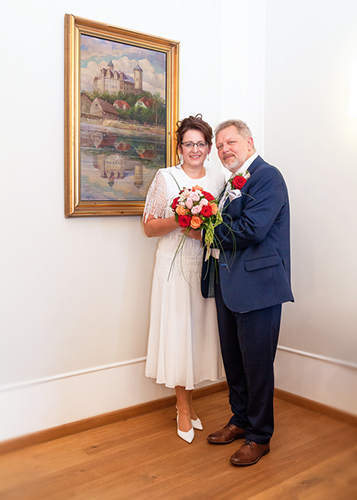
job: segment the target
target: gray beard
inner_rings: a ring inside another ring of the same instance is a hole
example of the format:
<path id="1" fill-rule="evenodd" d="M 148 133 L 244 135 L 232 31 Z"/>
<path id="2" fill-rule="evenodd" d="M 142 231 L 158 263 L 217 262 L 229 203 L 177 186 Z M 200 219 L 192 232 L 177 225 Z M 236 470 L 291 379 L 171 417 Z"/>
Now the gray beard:
<path id="1" fill-rule="evenodd" d="M 237 159 L 234 162 L 229 165 L 225 164 L 222 165 L 227 169 L 232 172 L 234 172 L 240 168 L 240 166 Z"/>

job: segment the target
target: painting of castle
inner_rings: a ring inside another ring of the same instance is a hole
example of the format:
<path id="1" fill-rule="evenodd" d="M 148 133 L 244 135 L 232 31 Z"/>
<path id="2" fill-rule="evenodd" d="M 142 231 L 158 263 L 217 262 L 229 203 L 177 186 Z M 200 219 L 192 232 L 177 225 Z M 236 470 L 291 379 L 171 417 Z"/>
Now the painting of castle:
<path id="1" fill-rule="evenodd" d="M 103 201 L 134 200 L 145 201 L 147 190 L 157 170 L 166 166 L 166 54 L 153 50 L 81 34 L 81 144 L 80 148 L 81 160 L 81 199 L 85 201 L 99 200 Z"/>
<path id="2" fill-rule="evenodd" d="M 111 93 L 117 93 L 121 92 L 125 94 L 130 93 L 139 94 L 143 89 L 143 71 L 138 63 L 133 71 L 134 75 L 134 79 L 123 72 L 115 70 L 113 62 L 109 61 L 107 67 L 102 67 L 101 70 L 100 75 L 95 77 L 93 81 L 93 89 L 95 92 L 102 93 L 106 92 Z"/>

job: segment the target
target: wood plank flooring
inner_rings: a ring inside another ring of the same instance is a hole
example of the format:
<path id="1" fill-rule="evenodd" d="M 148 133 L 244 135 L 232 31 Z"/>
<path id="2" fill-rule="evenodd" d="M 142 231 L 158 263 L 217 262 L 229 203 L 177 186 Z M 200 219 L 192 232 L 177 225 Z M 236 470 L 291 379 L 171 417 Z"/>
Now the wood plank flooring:
<path id="1" fill-rule="evenodd" d="M 210 445 L 206 439 L 207 435 L 224 425 L 229 420 L 229 407 L 227 390 L 195 400 L 195 408 L 204 425 L 204 431 L 196 431 L 193 443 L 189 445 L 176 436 L 175 407 L 162 409 L 45 443 L 9 453 L 0 456 L 0 500 L 180 500 L 223 500 L 227 499 L 254 500 L 357 500 L 357 427 L 280 399 L 275 399 L 276 430 L 271 443 L 271 452 L 256 465 L 243 468 L 231 466 L 228 458 L 240 447 L 240 441 L 225 445 Z"/>

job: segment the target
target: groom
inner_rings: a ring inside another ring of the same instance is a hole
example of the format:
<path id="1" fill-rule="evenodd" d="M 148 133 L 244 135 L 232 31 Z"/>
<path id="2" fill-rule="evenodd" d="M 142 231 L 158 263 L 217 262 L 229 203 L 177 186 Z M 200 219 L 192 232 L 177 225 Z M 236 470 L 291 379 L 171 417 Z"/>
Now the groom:
<path id="1" fill-rule="evenodd" d="M 222 353 L 229 390 L 229 399 L 233 415 L 227 425 L 207 437 L 210 444 L 226 444 L 241 438 L 246 438 L 241 447 L 230 459 L 232 465 L 245 466 L 254 464 L 270 451 L 270 441 L 274 428 L 273 405 L 274 383 L 273 364 L 277 346 L 280 324 L 282 303 L 294 300 L 290 284 L 290 250 L 288 193 L 283 177 L 277 169 L 264 161 L 256 152 L 251 132 L 244 122 L 230 119 L 220 124 L 215 131 L 217 152 L 222 163 L 232 174 L 221 200 L 221 207 L 224 222 L 214 230 L 220 251 L 218 263 L 218 277 L 215 281 L 214 288 Z M 207 266 L 215 265 L 211 256 L 203 265 L 202 278 L 202 293 L 206 298 L 208 294 Z"/>

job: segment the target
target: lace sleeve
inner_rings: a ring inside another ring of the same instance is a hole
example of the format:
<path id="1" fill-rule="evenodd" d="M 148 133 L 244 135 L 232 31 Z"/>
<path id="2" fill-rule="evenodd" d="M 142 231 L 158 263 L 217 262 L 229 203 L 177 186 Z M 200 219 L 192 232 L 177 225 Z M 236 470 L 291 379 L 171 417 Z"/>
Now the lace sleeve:
<path id="1" fill-rule="evenodd" d="M 166 182 L 163 176 L 159 169 L 156 175 L 151 184 L 147 194 L 145 207 L 144 210 L 144 221 L 146 222 L 150 214 L 156 218 L 164 218 L 165 214 L 165 210 L 167 205 L 167 191 Z"/>

